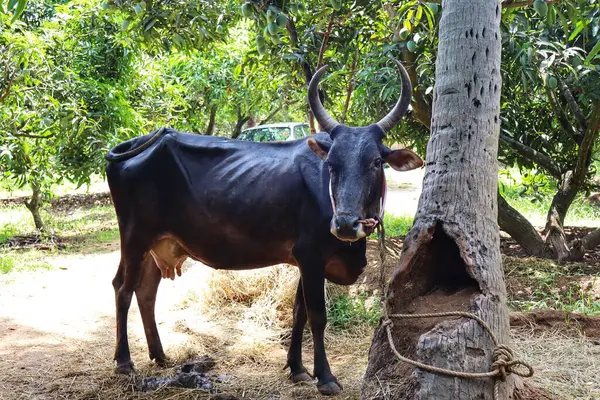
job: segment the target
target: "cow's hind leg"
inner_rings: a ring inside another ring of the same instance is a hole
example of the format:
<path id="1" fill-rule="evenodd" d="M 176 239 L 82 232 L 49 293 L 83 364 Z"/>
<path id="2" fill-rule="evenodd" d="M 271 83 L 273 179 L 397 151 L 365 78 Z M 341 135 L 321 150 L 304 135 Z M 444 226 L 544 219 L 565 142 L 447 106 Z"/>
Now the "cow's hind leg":
<path id="1" fill-rule="evenodd" d="M 142 254 L 129 256 L 122 255 L 121 261 L 116 275 L 113 281 L 113 286 L 115 291 L 116 307 L 116 311 L 117 339 L 114 359 L 117 363 L 116 372 L 126 374 L 133 372 L 133 363 L 131 360 L 127 334 L 127 327 L 128 313 L 134 291 L 139 282 L 142 264 Z"/>
<path id="2" fill-rule="evenodd" d="M 145 335 L 147 341 L 150 359 L 155 361 L 159 366 L 165 366 L 166 358 L 162 346 L 157 327 L 155 317 L 155 305 L 157 292 L 161 277 L 161 272 L 152 256 L 147 255 L 143 263 L 142 274 L 140 282 L 135 291 L 137 301 L 143 323 Z"/>
<path id="3" fill-rule="evenodd" d="M 293 313 L 293 323 L 290 346 L 289 348 L 286 367 L 290 367 L 290 377 L 294 383 L 308 381 L 312 381 L 312 377 L 308 373 L 302 362 L 302 340 L 304 328 L 307 321 L 306 309 L 302 284 L 302 279 L 300 278 L 296 294 Z"/>

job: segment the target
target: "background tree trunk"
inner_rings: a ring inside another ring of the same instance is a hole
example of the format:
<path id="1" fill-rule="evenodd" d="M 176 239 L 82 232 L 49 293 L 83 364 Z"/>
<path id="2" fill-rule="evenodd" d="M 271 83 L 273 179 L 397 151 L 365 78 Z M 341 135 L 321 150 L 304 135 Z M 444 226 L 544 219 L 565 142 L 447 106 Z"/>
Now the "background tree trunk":
<path id="1" fill-rule="evenodd" d="M 540 235 L 530 222 L 515 209 L 507 203 L 505 199 L 498 192 L 498 225 L 506 232 L 530 255 L 540 257 L 548 256 L 549 257 L 553 256 Z"/>
<path id="2" fill-rule="evenodd" d="M 390 313 L 425 313 L 449 311 L 470 311 L 480 316 L 489 324 L 501 343 L 507 344 L 509 340 L 509 321 L 504 280 L 500 254 L 497 218 L 497 156 L 501 81 L 500 72 L 501 38 L 499 29 L 501 9 L 500 0 L 444 0 L 440 25 L 431 137 L 428 146 L 423 188 L 413 228 L 407 235 L 399 265 L 391 280 L 386 305 Z M 493 343 L 476 321 L 461 319 L 393 319 L 393 335 L 396 347 L 405 356 L 429 364 L 456 371 L 485 372 L 491 369 Z M 376 331 L 370 352 L 362 398 L 461 400 L 481 399 L 492 400 L 494 380 L 465 380 L 429 373 L 399 362 L 391 352 L 384 326 L 380 325 Z M 513 392 L 514 382 L 510 377 L 508 383 L 501 385 L 501 398 L 506 399 Z"/>
<path id="3" fill-rule="evenodd" d="M 41 217 L 40 210 L 42 203 L 40 186 L 36 183 L 31 183 L 32 193 L 31 197 L 29 201 L 25 201 L 25 205 L 31 213 L 34 220 L 35 227 L 40 231 L 45 231 L 45 226 Z"/>
<path id="4" fill-rule="evenodd" d="M 218 106 L 214 105 L 210 108 L 210 112 L 208 124 L 205 133 L 207 135 L 212 135 L 214 134 L 215 124 L 216 117 L 217 107 Z"/>

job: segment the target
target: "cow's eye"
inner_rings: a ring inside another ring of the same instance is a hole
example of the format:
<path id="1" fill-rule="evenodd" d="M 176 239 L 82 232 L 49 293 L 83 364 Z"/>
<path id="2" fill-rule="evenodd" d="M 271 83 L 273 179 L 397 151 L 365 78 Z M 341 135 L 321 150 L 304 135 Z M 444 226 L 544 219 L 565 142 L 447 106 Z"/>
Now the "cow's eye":
<path id="1" fill-rule="evenodd" d="M 374 168 L 378 169 L 381 168 L 382 164 L 382 159 L 380 158 L 378 158 L 374 160 L 373 163 Z"/>

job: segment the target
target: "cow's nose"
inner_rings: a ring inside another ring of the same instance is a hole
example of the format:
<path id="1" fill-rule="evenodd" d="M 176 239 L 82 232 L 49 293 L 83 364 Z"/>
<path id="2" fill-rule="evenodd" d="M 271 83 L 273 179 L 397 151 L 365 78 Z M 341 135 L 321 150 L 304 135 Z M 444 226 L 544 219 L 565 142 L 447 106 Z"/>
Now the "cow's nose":
<path id="1" fill-rule="evenodd" d="M 358 217 L 347 215 L 337 215 L 333 218 L 332 225 L 332 233 L 336 236 L 343 239 L 355 239 L 357 238 L 360 226 L 359 219 Z"/>

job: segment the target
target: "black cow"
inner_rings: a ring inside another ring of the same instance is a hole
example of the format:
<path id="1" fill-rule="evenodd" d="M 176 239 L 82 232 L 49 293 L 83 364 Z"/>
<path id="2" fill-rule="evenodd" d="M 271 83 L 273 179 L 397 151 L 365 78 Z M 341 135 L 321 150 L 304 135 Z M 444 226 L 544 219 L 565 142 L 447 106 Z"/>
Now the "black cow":
<path id="1" fill-rule="evenodd" d="M 402 94 L 393 110 L 378 123 L 359 128 L 338 124 L 324 109 L 317 94 L 317 88 L 326 66 L 316 72 L 309 86 L 308 99 L 317 120 L 325 131 L 308 139 L 289 142 L 263 143 L 246 142 L 216 137 L 184 134 L 171 129 L 161 129 L 153 134 L 133 139 L 116 146 L 106 156 L 109 161 L 106 172 L 117 216 L 121 238 L 121 260 L 113 282 L 116 298 L 117 339 L 115 357 L 118 372 L 129 373 L 133 368 L 127 338 L 127 317 L 133 293 L 137 299 L 147 340 L 150 358 L 161 364 L 166 362 L 156 325 L 154 311 L 156 294 L 161 278 L 181 274 L 181 265 L 188 256 L 216 269 L 238 270 L 264 267 L 280 263 L 289 263 L 299 267 L 301 274 L 293 312 L 294 320 L 287 361 L 293 381 L 312 380 L 302 362 L 301 348 L 303 329 L 308 317 L 314 342 L 314 373 L 319 391 L 324 394 L 337 394 L 342 386 L 332 374 L 325 354 L 324 337 L 326 319 L 324 280 L 348 286 L 356 281 L 366 264 L 366 239 L 378 221 L 385 182 L 382 164 L 386 162 L 397 170 L 408 170 L 422 166 L 422 160 L 410 150 L 390 150 L 382 144 L 385 132 L 397 124 L 409 106 L 412 89 L 405 69 L 397 62 L 402 78 Z"/>

